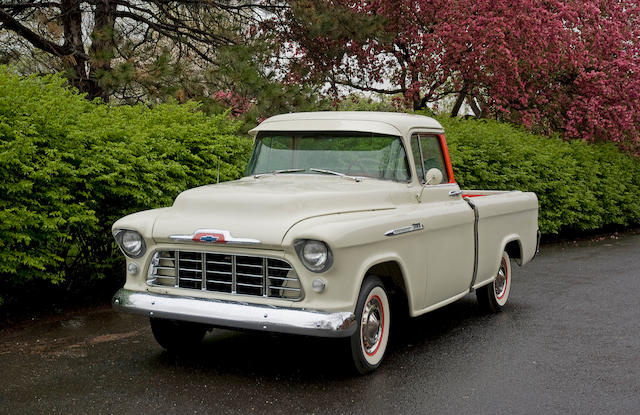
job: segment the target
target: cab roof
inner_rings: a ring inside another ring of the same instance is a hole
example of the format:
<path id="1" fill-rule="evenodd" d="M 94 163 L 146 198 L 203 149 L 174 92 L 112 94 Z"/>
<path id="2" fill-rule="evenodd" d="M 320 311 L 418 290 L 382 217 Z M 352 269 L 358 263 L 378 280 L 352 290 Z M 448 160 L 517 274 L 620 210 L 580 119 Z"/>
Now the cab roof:
<path id="1" fill-rule="evenodd" d="M 370 132 L 388 135 L 395 135 L 406 136 L 410 130 L 415 129 L 436 133 L 443 133 L 443 128 L 438 121 L 430 117 L 414 114 L 387 112 L 343 111 L 327 111 L 323 112 L 304 112 L 283 114 L 270 117 L 248 132 L 253 136 L 262 131 L 347 131 Z"/>

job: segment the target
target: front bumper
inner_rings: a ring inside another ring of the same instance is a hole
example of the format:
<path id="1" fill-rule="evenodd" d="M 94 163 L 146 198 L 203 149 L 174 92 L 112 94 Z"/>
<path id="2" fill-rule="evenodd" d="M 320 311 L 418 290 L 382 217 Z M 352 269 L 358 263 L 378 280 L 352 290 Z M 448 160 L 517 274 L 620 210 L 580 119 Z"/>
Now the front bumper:
<path id="1" fill-rule="evenodd" d="M 153 317 L 202 323 L 216 326 L 324 337 L 347 337 L 352 335 L 356 329 L 355 317 L 353 313 L 346 312 L 330 313 L 291 308 L 252 304 L 211 299 L 178 296 L 128 290 L 122 288 L 113 296 L 112 303 L 114 308 L 128 312 L 147 315 Z"/>

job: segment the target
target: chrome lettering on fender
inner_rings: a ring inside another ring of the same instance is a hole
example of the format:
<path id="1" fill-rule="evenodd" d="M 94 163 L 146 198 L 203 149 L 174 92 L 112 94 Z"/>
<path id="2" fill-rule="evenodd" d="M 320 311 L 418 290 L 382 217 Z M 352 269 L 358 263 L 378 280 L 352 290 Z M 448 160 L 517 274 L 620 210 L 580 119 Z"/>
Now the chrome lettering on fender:
<path id="1" fill-rule="evenodd" d="M 179 242 L 196 242 L 207 243 L 230 244 L 258 244 L 262 242 L 256 239 L 244 238 L 234 238 L 228 230 L 200 229 L 191 234 L 187 235 L 170 235 L 169 239 Z"/>
<path id="2" fill-rule="evenodd" d="M 391 236 L 403 234 L 416 231 L 423 230 L 424 226 L 420 223 L 416 223 L 411 225 L 395 229 L 390 230 L 385 233 L 385 236 Z"/>

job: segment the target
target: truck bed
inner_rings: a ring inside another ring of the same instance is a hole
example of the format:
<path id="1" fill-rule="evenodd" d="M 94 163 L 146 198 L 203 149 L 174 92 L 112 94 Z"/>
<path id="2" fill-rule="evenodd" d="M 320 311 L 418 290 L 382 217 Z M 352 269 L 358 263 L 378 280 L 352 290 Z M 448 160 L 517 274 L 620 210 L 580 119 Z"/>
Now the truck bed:
<path id="1" fill-rule="evenodd" d="M 519 245 L 520 258 L 514 258 L 519 265 L 527 263 L 535 256 L 537 244 L 538 222 L 538 202 L 535 193 L 530 192 L 512 191 L 477 190 L 463 190 L 462 196 L 476 210 L 477 220 L 477 268 L 474 285 L 474 289 L 491 282 L 495 276 L 495 270 L 498 269 L 503 247 L 514 241 Z"/>

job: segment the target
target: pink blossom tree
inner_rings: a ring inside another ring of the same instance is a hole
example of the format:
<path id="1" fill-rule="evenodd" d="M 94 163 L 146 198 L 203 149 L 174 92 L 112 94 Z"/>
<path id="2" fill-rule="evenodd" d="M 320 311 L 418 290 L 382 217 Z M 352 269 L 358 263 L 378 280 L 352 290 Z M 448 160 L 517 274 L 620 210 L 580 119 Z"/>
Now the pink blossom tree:
<path id="1" fill-rule="evenodd" d="M 291 68 L 300 77 L 317 82 L 328 81 L 336 90 L 340 85 L 366 91 L 401 95 L 408 105 L 420 109 L 451 94 L 457 94 L 452 114 L 456 116 L 465 98 L 477 116 L 499 117 L 544 132 L 560 131 L 568 137 L 617 142 L 624 147 L 637 149 L 640 144 L 640 8 L 635 0 L 453 0 L 326 0 L 293 2 L 281 34 L 291 45 Z"/>

